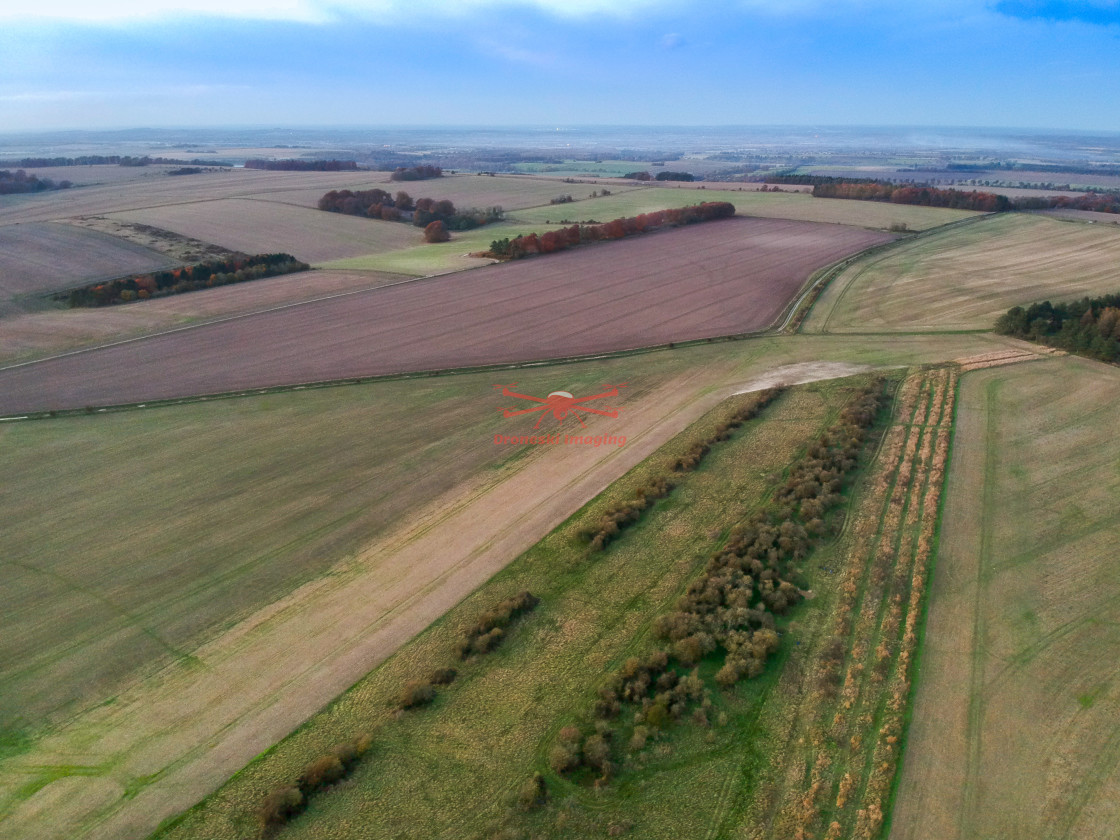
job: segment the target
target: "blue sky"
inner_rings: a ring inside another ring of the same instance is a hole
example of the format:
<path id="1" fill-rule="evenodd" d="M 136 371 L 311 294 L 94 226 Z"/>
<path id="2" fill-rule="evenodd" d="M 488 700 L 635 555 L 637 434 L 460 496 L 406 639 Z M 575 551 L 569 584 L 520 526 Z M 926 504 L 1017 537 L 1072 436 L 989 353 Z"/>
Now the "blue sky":
<path id="1" fill-rule="evenodd" d="M 0 130 L 235 125 L 655 124 L 926 125 L 1062 128 L 1120 131 L 1120 0 L 1068 3 L 1046 0 L 710 0 L 187 0 L 8 0 L 0 11 Z"/>

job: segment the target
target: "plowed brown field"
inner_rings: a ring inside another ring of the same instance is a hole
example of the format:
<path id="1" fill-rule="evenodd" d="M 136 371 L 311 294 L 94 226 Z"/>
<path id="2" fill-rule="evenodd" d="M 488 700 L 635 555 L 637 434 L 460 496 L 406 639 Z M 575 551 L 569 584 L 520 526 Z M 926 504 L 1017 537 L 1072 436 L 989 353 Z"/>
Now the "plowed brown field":
<path id="1" fill-rule="evenodd" d="M 453 275 L 428 278 L 0 370 L 0 411 L 13 412 L 123 403 L 322 380 L 572 356 L 759 330 L 771 324 L 813 270 L 860 249 L 889 240 L 887 234 L 839 226 L 777 220 L 736 218 Z"/>

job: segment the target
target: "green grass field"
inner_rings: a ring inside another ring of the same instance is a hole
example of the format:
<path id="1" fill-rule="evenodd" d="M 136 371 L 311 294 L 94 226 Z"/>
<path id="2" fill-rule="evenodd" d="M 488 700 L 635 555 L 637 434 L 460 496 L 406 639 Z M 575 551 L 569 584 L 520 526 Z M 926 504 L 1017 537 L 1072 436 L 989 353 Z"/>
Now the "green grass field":
<path id="1" fill-rule="evenodd" d="M 490 442 L 496 414 L 489 373 L 458 377 L 387 382 L 11 425 L 0 428 L 0 467 L 5 477 L 0 527 L 5 585 L 0 593 L 0 724 L 7 730 L 32 730 L 113 695 L 124 679 L 188 654 L 210 634 L 320 574 L 433 497 L 508 457 Z M 599 384 L 603 369 L 576 366 L 561 374 L 569 387 L 583 390 Z M 649 364 L 631 392 L 636 398 L 661 381 L 668 356 Z M 538 372 L 516 377 L 527 387 L 548 390 L 553 377 Z"/>
<path id="2" fill-rule="evenodd" d="M 342 789 L 322 796 L 283 836 L 383 837 L 482 836 L 506 819 L 510 797 L 533 772 L 547 770 L 547 754 L 558 728 L 585 712 L 605 675 L 623 659 L 649 646 L 649 622 L 671 604 L 732 524 L 766 497 L 774 479 L 810 437 L 826 424 L 852 386 L 849 380 L 838 380 L 791 391 L 733 438 L 607 551 L 588 558 L 576 533 L 583 519 L 597 516 L 611 498 L 623 498 L 727 409 L 718 410 L 638 468 L 466 600 L 296 734 L 250 767 L 163 837 L 254 837 L 253 803 L 278 779 L 294 778 L 309 757 L 362 729 L 376 731 L 374 751 Z M 750 750 L 751 723 L 778 669 L 767 678 L 746 685 L 718 701 L 731 722 L 711 729 L 685 726 L 640 754 L 621 774 L 618 786 L 603 794 L 550 775 L 555 807 L 529 819 L 535 834 L 556 837 L 605 836 L 610 823 L 633 822 L 635 837 L 672 837 L 727 818 L 721 790 L 754 758 Z M 503 647 L 474 664 L 459 665 L 463 675 L 429 708 L 395 719 L 388 702 L 406 680 L 456 662 L 451 650 L 455 636 L 490 604 L 525 588 L 542 598 L 541 607 L 514 627 Z"/>
<path id="3" fill-rule="evenodd" d="M 469 231 L 452 233 L 450 242 L 429 244 L 423 242 L 422 232 L 414 228 L 417 243 L 406 248 L 322 263 L 319 267 L 326 268 L 373 270 L 420 276 L 452 272 L 489 264 L 491 260 L 469 257 L 470 253 L 486 251 L 495 239 L 510 238 L 534 232 L 541 233 L 560 226 L 509 221 L 489 225 Z"/>
<path id="4" fill-rule="evenodd" d="M 1120 538 L 1120 440 L 1116 435 L 1116 406 L 1120 396 L 1120 370 L 1097 363 L 1071 357 L 967 373 L 961 381 L 959 419 L 948 483 L 940 552 L 932 584 L 929 620 L 909 742 L 891 837 L 895 840 L 1037 837 L 1065 840 L 1113 837 L 1120 820 L 1117 792 L 1120 785 L 1120 684 L 1115 663 L 1120 659 L 1120 574 L 1114 557 Z"/>
<path id="5" fill-rule="evenodd" d="M 1023 214 L 1004 214 L 920 236 L 850 266 L 826 288 L 802 328 L 806 332 L 901 332 L 976 329 L 990 329 L 996 318 L 1010 307 L 1048 299 L 1067 300 L 1113 292 L 1118 288 L 1117 264 L 1120 260 L 1120 228 L 1067 222 Z"/>

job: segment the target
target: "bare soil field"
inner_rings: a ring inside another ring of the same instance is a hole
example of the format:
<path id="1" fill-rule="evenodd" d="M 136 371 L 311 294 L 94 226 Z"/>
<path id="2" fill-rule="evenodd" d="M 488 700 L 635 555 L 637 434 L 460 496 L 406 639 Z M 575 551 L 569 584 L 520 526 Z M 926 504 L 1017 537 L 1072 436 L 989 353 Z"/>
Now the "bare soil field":
<path id="1" fill-rule="evenodd" d="M 0 225 L 22 222 L 59 220 L 86 215 L 99 215 L 164 205 L 186 203 L 302 189 L 327 190 L 334 188 L 341 189 L 354 182 L 356 172 L 277 172 L 258 170 L 231 169 L 203 176 L 153 177 L 59 191 L 16 196 L 5 196 L 0 205 Z"/>
<path id="2" fill-rule="evenodd" d="M 1049 840 L 1112 840 L 1120 823 L 1120 585 L 1115 558 L 1120 535 L 1120 478 L 1115 467 L 1120 454 L 1115 407 L 1120 399 L 1120 369 L 1074 357 L 1059 358 L 974 371 L 963 377 L 939 554 L 932 581 L 929 616 L 911 726 L 891 833 L 893 840 L 1045 837 Z"/>
<path id="3" fill-rule="evenodd" d="M 17 308 L 13 299 L 21 296 L 66 289 L 87 282 L 118 277 L 125 274 L 169 267 L 179 263 L 161 253 L 109 235 L 68 225 L 49 223 L 33 223 L 0 226 L 0 315 L 7 308 Z"/>
<path id="4" fill-rule="evenodd" d="M 76 187 L 111 184 L 116 185 L 134 181 L 151 181 L 168 178 L 167 172 L 181 167 L 177 165 L 151 165 L 144 167 L 129 167 L 112 164 L 84 165 L 52 167 L 35 167 L 23 168 L 29 175 L 33 174 L 41 178 L 48 178 L 56 182 L 68 179 Z M 0 163 L 0 169 L 13 170 L 19 168 L 13 165 Z M 204 176 L 170 176 L 175 178 L 184 177 L 205 177 Z"/>
<path id="5" fill-rule="evenodd" d="M 193 323 L 256 312 L 333 295 L 374 288 L 407 280 L 408 276 L 369 271 L 315 270 L 150 300 L 143 303 L 99 308 L 84 308 L 15 313 L 0 320 L 0 364 L 8 364 L 106 342 L 128 339 Z"/>
<path id="6" fill-rule="evenodd" d="M 272 201 L 232 198 L 192 203 L 181 203 L 113 214 L 114 219 L 150 225 L 245 253 L 285 252 L 312 263 L 407 247 L 423 241 L 422 231 L 409 225 L 328 213 Z"/>
<path id="7" fill-rule="evenodd" d="M 847 267 L 824 291 L 803 325 L 803 332 L 900 332 L 991 328 L 996 318 L 1012 307 L 1046 299 L 1057 301 L 1115 292 L 1120 281 L 1120 229 L 1109 225 L 1074 225 L 1028 213 L 983 217 L 964 226 L 930 232 Z"/>
<path id="8" fill-rule="evenodd" d="M 564 357 L 765 329 L 780 313 L 813 270 L 860 249 L 890 240 L 887 235 L 853 228 L 776 220 L 728 219 L 463 273 L 421 280 L 0 370 L 0 411 L 11 412 L 131 402 L 332 379 Z"/>

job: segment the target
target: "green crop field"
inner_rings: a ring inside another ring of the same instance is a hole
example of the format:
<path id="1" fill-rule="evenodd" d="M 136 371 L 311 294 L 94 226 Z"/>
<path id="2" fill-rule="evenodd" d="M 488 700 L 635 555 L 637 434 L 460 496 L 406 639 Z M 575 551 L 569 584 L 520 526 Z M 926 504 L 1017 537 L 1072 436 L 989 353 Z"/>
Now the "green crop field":
<path id="1" fill-rule="evenodd" d="M 828 285 L 802 329 L 811 332 L 899 332 L 971 329 L 989 330 L 997 317 L 1013 306 L 1044 300 L 1068 300 L 1114 292 L 1120 287 L 1120 228 L 1067 222 L 1025 214 L 1002 214 L 904 241 L 889 250 L 853 264 Z"/>
<path id="2" fill-rule="evenodd" d="M 730 201 L 741 215 L 843 224 L 887 230 L 893 224 L 906 224 L 910 230 L 922 230 L 977 215 L 973 212 L 874 202 L 815 198 L 803 192 L 763 193 L 752 189 L 734 190 L 698 189 L 691 185 L 677 188 L 661 186 L 644 188 L 597 198 L 583 198 L 563 183 L 559 192 L 572 192 L 577 201 L 516 211 L 509 214 L 512 220 L 527 222 L 559 221 L 565 219 L 576 221 L 594 220 L 604 222 L 617 218 L 708 201 Z M 582 191 L 588 185 L 578 185 Z"/>
<path id="3" fill-rule="evenodd" d="M 1115 549 L 1120 539 L 1120 441 L 1116 434 L 1116 407 L 1120 398 L 1120 371 L 1113 367 L 1069 357 L 968 373 L 961 380 L 959 422 L 948 480 L 940 553 L 932 583 L 929 622 L 910 735 L 891 837 L 895 840 L 937 838 L 1042 837 L 1064 840 L 1113 837 L 1120 820 L 1120 686 L 1115 665 L 1120 658 L 1120 576 Z"/>

